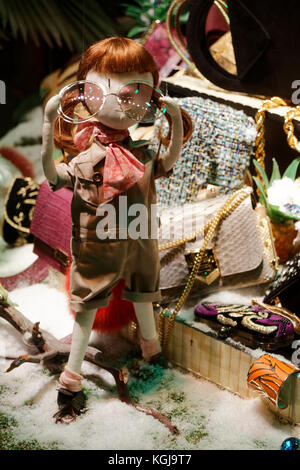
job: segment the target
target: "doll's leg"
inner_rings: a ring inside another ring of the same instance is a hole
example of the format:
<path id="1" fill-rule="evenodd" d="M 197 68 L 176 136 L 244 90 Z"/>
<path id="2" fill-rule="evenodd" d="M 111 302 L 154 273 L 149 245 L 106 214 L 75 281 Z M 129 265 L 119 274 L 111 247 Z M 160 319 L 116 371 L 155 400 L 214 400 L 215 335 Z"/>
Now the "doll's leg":
<path id="1" fill-rule="evenodd" d="M 76 316 L 73 329 L 72 338 L 71 349 L 68 362 L 63 373 L 61 375 L 59 379 L 62 387 L 74 392 L 81 390 L 81 384 L 82 376 L 80 375 L 81 367 L 88 344 L 97 309 L 77 313 Z"/>
<path id="2" fill-rule="evenodd" d="M 88 344 L 97 309 L 77 313 L 74 324 L 72 338 L 71 349 L 68 362 L 60 376 L 59 380 L 61 387 L 58 392 L 57 403 L 60 410 L 52 416 L 58 421 L 65 422 L 67 423 L 74 420 L 76 415 L 80 415 L 85 408 L 86 399 L 81 384 L 83 377 L 80 375 L 81 367 Z"/>
<path id="3" fill-rule="evenodd" d="M 141 334 L 141 347 L 144 360 L 149 360 L 161 352 L 161 348 L 160 345 L 154 317 L 153 305 L 152 302 L 146 302 L 140 303 L 136 302 L 134 305 L 135 312 L 140 330 Z"/>

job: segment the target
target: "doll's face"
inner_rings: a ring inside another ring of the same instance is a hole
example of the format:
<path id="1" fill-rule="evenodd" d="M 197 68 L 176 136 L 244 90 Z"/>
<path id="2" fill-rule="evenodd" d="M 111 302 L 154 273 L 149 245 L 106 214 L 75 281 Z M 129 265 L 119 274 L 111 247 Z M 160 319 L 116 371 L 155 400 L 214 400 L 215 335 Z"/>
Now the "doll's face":
<path id="1" fill-rule="evenodd" d="M 138 121 L 129 117 L 126 113 L 126 107 L 130 108 L 130 100 L 126 105 L 127 95 L 129 98 L 130 91 L 129 86 L 121 86 L 128 82 L 138 82 L 142 81 L 148 83 L 150 87 L 143 87 L 143 93 L 135 96 L 135 100 L 141 100 L 141 102 L 150 101 L 151 97 L 151 88 L 153 85 L 153 77 L 151 72 L 143 73 L 130 72 L 128 73 L 113 73 L 107 74 L 91 71 L 86 75 L 86 80 L 94 83 L 105 89 L 106 96 L 102 107 L 94 116 L 98 121 L 105 125 L 114 129 L 126 129 L 135 124 Z M 120 104 L 120 97 L 122 100 L 122 108 Z M 91 113 L 94 114 L 94 110 L 90 109 Z"/>

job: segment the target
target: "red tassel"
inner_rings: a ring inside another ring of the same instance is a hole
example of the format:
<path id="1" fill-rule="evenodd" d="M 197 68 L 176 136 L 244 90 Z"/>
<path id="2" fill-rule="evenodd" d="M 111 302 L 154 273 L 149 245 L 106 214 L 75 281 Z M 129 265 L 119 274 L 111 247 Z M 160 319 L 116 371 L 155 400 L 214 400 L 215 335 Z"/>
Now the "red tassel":
<path id="1" fill-rule="evenodd" d="M 122 292 L 125 285 L 125 282 L 122 278 L 112 291 L 113 297 L 110 301 L 107 307 L 102 307 L 97 310 L 95 320 L 93 325 L 93 329 L 102 333 L 112 333 L 118 331 L 127 325 L 132 321 L 137 321 L 136 318 L 133 303 L 121 298 Z M 70 299 L 70 269 L 68 269 L 66 275 L 65 287 Z M 70 308 L 70 312 L 75 316 L 75 314 Z"/>
<path id="2" fill-rule="evenodd" d="M 32 163 L 22 154 L 15 149 L 11 147 L 0 147 L 0 154 L 6 159 L 11 162 L 14 166 L 18 168 L 24 177 L 27 177 L 34 178 L 34 168 Z"/>

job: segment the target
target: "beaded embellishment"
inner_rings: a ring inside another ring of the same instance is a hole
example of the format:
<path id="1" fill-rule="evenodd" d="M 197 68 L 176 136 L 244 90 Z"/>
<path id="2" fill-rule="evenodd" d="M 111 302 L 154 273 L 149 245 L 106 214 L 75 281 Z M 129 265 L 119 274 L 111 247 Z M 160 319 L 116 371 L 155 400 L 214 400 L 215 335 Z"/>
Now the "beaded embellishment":
<path id="1" fill-rule="evenodd" d="M 276 314 L 265 308 L 263 308 L 257 305 L 226 305 L 228 306 L 213 304 L 203 303 L 195 306 L 195 317 L 198 321 L 202 318 L 207 318 L 214 320 L 223 325 L 232 327 L 236 327 L 243 330 L 250 331 L 257 334 L 279 338 L 293 335 L 294 331 L 293 323 L 288 319 L 283 316 Z"/>
<path id="2" fill-rule="evenodd" d="M 191 137 L 183 147 L 180 155 L 173 169 L 173 174 L 168 178 L 160 178 L 156 180 L 158 206 L 163 208 L 172 207 L 188 202 L 194 202 L 200 189 L 204 188 L 209 184 L 220 186 L 221 193 L 229 193 L 242 186 L 245 172 L 249 165 L 255 149 L 256 126 L 253 118 L 247 116 L 243 111 L 239 111 L 229 106 L 200 97 L 193 96 L 184 98 L 173 98 L 191 116 L 194 128 Z M 166 118 L 162 116 L 155 121 L 155 133 L 157 137 L 160 128 L 163 136 L 167 135 L 168 125 Z M 157 145 L 153 143 L 152 148 L 157 152 Z M 160 153 L 164 151 L 163 145 Z"/>
<path id="3" fill-rule="evenodd" d="M 272 300 L 283 291 L 292 285 L 294 282 L 299 281 L 300 277 L 300 253 L 288 261 L 282 266 L 277 275 L 274 281 L 265 294 L 264 302 L 268 303 Z"/>

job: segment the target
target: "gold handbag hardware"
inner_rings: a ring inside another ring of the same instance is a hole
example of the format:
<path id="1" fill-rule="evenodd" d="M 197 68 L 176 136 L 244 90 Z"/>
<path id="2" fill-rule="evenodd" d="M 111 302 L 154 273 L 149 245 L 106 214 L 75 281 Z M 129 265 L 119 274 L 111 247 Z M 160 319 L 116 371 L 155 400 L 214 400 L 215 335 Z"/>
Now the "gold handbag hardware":
<path id="1" fill-rule="evenodd" d="M 251 187 L 243 187 L 229 196 L 226 202 L 214 218 L 210 222 L 205 225 L 204 231 L 205 235 L 203 244 L 200 250 L 195 254 L 191 271 L 183 291 L 172 312 L 167 308 L 162 309 L 159 315 L 159 333 L 161 344 L 163 348 L 167 347 L 170 335 L 175 319 L 187 298 L 193 286 L 195 280 L 198 275 L 203 260 L 207 253 L 206 251 L 210 241 L 221 222 L 235 210 L 253 191 Z M 159 246 L 160 250 L 176 246 L 185 243 L 185 240 L 195 238 L 195 233 L 193 237 L 187 237 L 180 240 Z M 167 321 L 167 326 L 165 329 L 165 318 Z"/>

